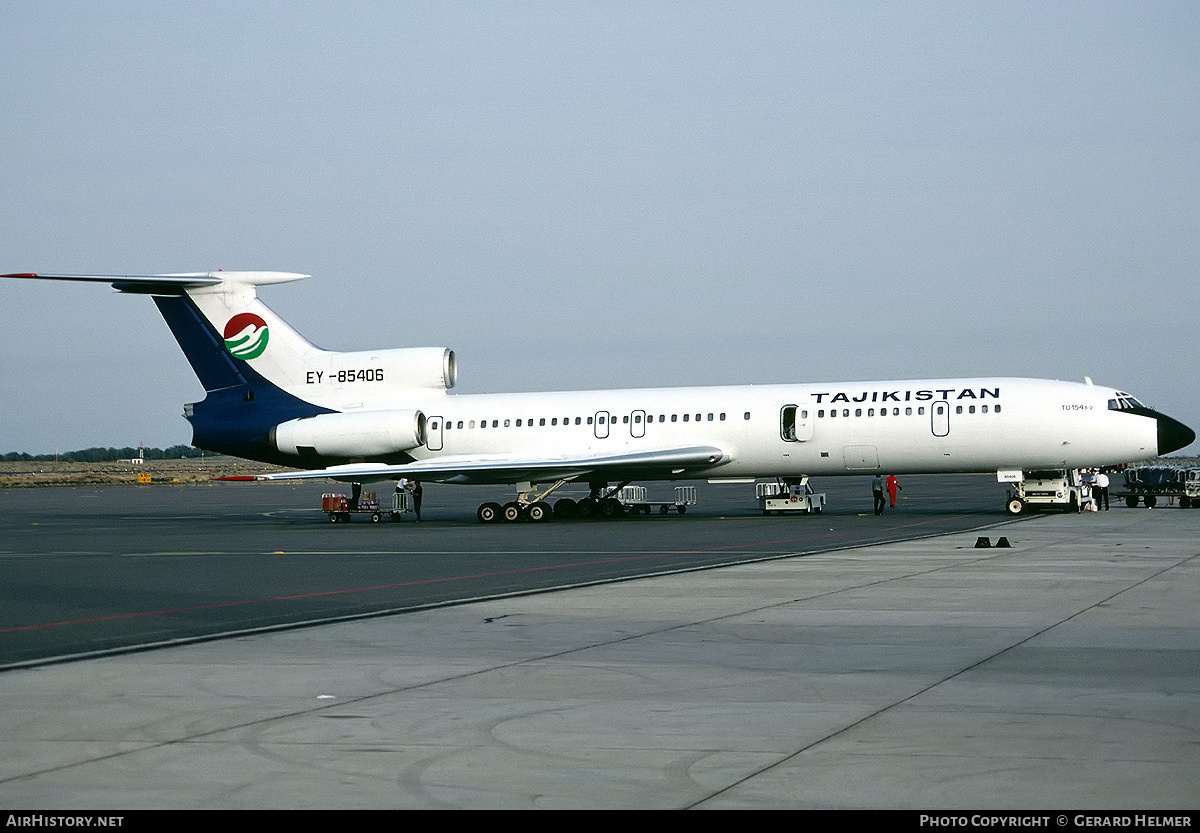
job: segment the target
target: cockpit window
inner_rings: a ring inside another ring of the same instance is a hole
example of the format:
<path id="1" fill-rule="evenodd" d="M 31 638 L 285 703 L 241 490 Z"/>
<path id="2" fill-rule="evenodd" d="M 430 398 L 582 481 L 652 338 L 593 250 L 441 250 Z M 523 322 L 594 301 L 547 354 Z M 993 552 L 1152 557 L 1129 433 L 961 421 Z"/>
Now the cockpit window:
<path id="1" fill-rule="evenodd" d="M 1140 401 L 1128 394 L 1121 392 L 1116 392 L 1116 397 L 1108 400 L 1108 410 L 1121 410 L 1144 409 L 1145 407 Z"/>

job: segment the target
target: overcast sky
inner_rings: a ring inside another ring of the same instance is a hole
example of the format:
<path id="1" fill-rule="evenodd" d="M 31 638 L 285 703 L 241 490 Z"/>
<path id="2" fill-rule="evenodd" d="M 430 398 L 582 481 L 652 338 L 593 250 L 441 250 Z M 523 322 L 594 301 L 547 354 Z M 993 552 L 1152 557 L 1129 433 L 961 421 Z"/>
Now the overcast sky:
<path id="1" fill-rule="evenodd" d="M 1200 4 L 1193 2 L 852 3 L 848 2 L 588 3 L 12 2 L 0 4 L 0 271 L 147 273 L 225 268 L 310 272 L 312 280 L 262 290 L 262 299 L 321 347 L 451 346 L 460 356 L 459 392 L 1022 374 L 1116 385 L 1194 427 L 1200 427 L 1200 378 L 1196 351 L 1200 305 Z M 180 407 L 203 393 L 150 300 L 94 285 L 0 281 L 0 452 L 190 442 Z"/>

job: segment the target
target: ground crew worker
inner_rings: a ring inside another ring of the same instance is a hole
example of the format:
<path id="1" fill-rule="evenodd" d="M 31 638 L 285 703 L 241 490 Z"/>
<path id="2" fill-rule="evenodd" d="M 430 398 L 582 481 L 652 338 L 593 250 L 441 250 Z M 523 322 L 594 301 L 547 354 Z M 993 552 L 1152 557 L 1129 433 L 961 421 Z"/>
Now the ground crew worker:
<path id="1" fill-rule="evenodd" d="M 896 504 L 896 494 L 897 490 L 902 491 L 902 487 L 899 486 L 898 479 L 893 473 L 887 476 L 885 483 L 890 500 L 890 505 L 893 509 Z"/>
<path id="2" fill-rule="evenodd" d="M 884 477 L 880 474 L 876 474 L 872 481 L 872 487 L 874 503 L 874 515 L 882 515 L 884 512 Z"/>
<path id="3" fill-rule="evenodd" d="M 1096 501 L 1097 509 L 1100 509 L 1102 504 L 1103 510 L 1109 510 L 1109 488 L 1110 482 L 1107 473 L 1099 469 L 1093 478 L 1093 499 Z"/>
<path id="4" fill-rule="evenodd" d="M 423 494 L 423 489 L 421 483 L 416 480 L 410 480 L 408 486 L 413 498 L 413 506 L 416 516 L 416 520 L 418 523 L 421 519 L 421 509 Z"/>

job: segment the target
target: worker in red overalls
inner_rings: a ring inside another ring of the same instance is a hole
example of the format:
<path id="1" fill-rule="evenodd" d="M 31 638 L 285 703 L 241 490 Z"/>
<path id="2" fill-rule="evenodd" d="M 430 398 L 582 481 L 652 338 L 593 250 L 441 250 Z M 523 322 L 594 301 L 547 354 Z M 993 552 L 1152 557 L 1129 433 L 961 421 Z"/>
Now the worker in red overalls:
<path id="1" fill-rule="evenodd" d="M 893 509 L 896 504 L 896 496 L 897 490 L 903 491 L 899 484 L 896 475 L 888 475 L 885 481 L 885 487 L 890 499 L 890 505 Z"/>

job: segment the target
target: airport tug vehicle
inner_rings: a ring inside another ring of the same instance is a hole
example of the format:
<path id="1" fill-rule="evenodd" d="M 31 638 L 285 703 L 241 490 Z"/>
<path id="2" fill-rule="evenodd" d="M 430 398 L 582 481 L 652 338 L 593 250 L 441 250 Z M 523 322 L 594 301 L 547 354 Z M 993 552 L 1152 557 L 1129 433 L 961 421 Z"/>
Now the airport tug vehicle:
<path id="1" fill-rule="evenodd" d="M 1079 512 L 1091 498 L 1091 483 L 1085 480 L 1078 469 L 1029 470 L 1028 472 L 1005 470 L 997 472 L 997 481 L 1010 484 L 1005 510 L 1012 515 L 1018 515 L 1027 510 L 1035 511 L 1042 507 L 1054 508 L 1066 512 Z"/>
<path id="2" fill-rule="evenodd" d="M 779 478 L 776 483 L 756 483 L 756 496 L 763 515 L 780 514 L 796 512 L 821 514 L 826 504 L 826 493 L 816 493 L 810 483 L 808 476 L 803 476 L 799 480 Z"/>

